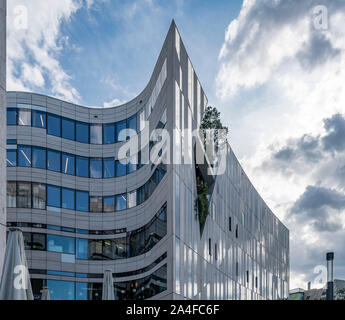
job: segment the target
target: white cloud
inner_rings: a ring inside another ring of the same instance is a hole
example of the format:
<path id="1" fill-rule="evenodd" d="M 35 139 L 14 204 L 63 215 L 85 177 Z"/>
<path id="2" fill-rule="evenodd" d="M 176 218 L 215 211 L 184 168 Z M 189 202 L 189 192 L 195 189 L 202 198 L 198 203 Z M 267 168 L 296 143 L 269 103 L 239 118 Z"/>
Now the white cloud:
<path id="1" fill-rule="evenodd" d="M 76 102 L 80 101 L 80 96 L 78 92 L 71 84 L 71 76 L 64 71 L 59 61 L 59 52 L 63 41 L 61 41 L 60 26 L 62 21 L 68 21 L 71 17 L 84 3 L 80 0 L 52 0 L 48 1 L 34 0 L 12 0 L 8 2 L 8 20 L 7 43 L 8 67 L 7 84 L 8 90 L 25 90 L 30 91 L 35 87 L 42 87 L 46 85 L 51 94 L 69 101 Z M 17 22 L 26 20 L 25 16 L 27 13 L 27 28 L 21 28 L 26 25 Z M 45 77 L 48 81 L 43 81 Z"/>
<path id="2" fill-rule="evenodd" d="M 121 105 L 125 103 L 125 101 L 122 101 L 117 98 L 113 99 L 113 100 L 109 102 L 105 102 L 103 106 L 105 107 L 103 108 L 108 108 L 115 107 Z"/>
<path id="3" fill-rule="evenodd" d="M 292 139 L 298 139 L 308 133 L 315 137 L 325 135 L 323 121 L 337 113 L 344 113 L 345 92 L 342 88 L 345 80 L 345 32 L 342 22 L 345 18 L 345 1 L 336 0 L 331 2 L 320 0 L 318 4 L 327 5 L 329 16 L 329 29 L 324 31 L 314 29 L 312 12 L 316 2 L 309 0 L 302 1 L 266 0 L 244 0 L 242 9 L 237 19 L 231 22 L 226 31 L 224 43 L 219 53 L 220 69 L 216 79 L 217 92 L 222 113 L 229 125 L 235 150 L 240 152 L 241 162 L 259 191 L 272 208 L 291 230 L 291 256 L 292 278 L 291 286 L 302 286 L 312 274 L 318 252 L 323 262 L 324 250 L 335 248 L 341 250 L 338 240 L 344 238 L 345 230 L 338 231 L 336 238 L 327 233 L 322 235 L 311 228 L 306 228 L 298 217 L 293 220 L 289 218 L 289 211 L 295 202 L 305 191 L 308 186 L 320 184 L 324 187 L 337 189 L 342 193 L 344 187 L 335 182 L 335 178 L 325 177 L 327 173 L 337 175 L 332 170 L 333 159 L 331 155 L 316 163 L 298 161 L 294 163 L 286 163 L 284 171 L 278 170 L 270 160 L 274 152 L 287 144 Z M 341 161 L 338 167 L 345 167 L 345 157 L 338 155 L 337 160 Z M 270 169 L 262 165 L 267 162 L 272 165 Z M 302 242 L 304 248 L 298 248 Z M 307 261 L 312 255 L 313 261 Z M 345 212 L 339 215 L 344 216 Z"/>

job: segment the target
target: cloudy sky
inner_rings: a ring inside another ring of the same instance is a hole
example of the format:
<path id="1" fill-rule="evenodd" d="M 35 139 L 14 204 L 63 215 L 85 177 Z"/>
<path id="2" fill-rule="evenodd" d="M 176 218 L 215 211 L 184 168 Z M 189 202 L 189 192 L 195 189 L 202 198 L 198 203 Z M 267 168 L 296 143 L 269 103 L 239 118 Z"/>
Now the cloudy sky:
<path id="1" fill-rule="evenodd" d="M 176 21 L 188 52 L 211 104 L 221 109 L 223 122 L 229 126 L 231 144 L 252 181 L 274 212 L 290 228 L 291 266 L 291 287 L 305 287 L 307 281 L 314 281 L 316 287 L 314 268 L 325 263 L 325 252 L 335 250 L 336 277 L 345 279 L 345 92 L 342 88 L 345 80 L 345 0 L 221 0 L 217 1 L 197 0 L 121 0 L 10 0 L 8 6 L 8 69 L 7 82 L 8 90 L 25 90 L 46 94 L 84 105 L 106 107 L 130 100 L 144 88 L 149 79 L 172 18 Z M 323 4 L 327 10 L 322 21 L 314 8 Z M 27 20 L 20 18 L 27 11 Z"/>

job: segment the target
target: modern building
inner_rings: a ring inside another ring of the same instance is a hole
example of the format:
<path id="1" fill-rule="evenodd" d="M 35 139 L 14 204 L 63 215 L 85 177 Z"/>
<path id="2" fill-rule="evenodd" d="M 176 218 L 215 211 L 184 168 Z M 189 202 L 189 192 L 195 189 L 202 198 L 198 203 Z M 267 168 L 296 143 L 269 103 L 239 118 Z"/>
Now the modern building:
<path id="1" fill-rule="evenodd" d="M 6 0 L 0 0 L 0 179 L 2 182 L 6 181 Z M 6 237 L 6 187 L 5 183 L 1 183 L 0 186 L 0 277 L 1 277 L 4 255 L 5 251 Z"/>
<path id="2" fill-rule="evenodd" d="M 224 173 L 208 162 L 212 154 L 204 152 L 200 137 L 190 138 L 183 130 L 198 130 L 208 101 L 173 21 L 170 28 L 149 83 L 137 97 L 124 105 L 105 109 L 88 108 L 34 93 L 7 92 L 7 188 L 8 226 L 20 226 L 24 230 L 26 250 L 34 292 L 36 296 L 44 285 L 48 286 L 52 299 L 101 299 L 103 271 L 110 268 L 113 272 L 116 299 L 286 299 L 289 291 L 289 231 L 274 215 L 253 187 L 230 147 L 226 144 Z M 199 224 L 197 177 L 207 185 L 209 210 L 205 223 Z M 171 139 L 155 139 L 154 128 L 166 132 Z M 136 152 L 122 152 L 130 145 L 141 145 Z M 200 151 L 204 163 L 196 163 L 196 154 Z"/>

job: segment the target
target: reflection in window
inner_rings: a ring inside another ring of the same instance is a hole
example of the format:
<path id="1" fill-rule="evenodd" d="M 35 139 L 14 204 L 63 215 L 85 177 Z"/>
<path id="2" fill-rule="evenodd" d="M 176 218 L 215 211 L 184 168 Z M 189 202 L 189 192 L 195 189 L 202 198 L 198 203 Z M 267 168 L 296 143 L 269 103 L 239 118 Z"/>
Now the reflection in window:
<path id="1" fill-rule="evenodd" d="M 97 197 L 93 196 L 95 197 L 90 197 L 90 212 L 99 213 L 103 212 L 102 211 L 103 201 L 102 197 Z"/>
<path id="2" fill-rule="evenodd" d="M 75 238 L 60 236 L 48 234 L 47 237 L 47 251 L 51 252 L 55 252 L 67 254 L 75 254 Z"/>
<path id="3" fill-rule="evenodd" d="M 7 167 L 16 167 L 17 163 L 17 150 L 7 150 L 7 157 L 6 159 Z"/>
<path id="4" fill-rule="evenodd" d="M 88 245 L 88 259 L 91 260 L 102 260 L 103 256 L 103 241 L 101 240 L 89 240 Z"/>
<path id="5" fill-rule="evenodd" d="M 82 122 L 76 122 L 76 141 L 82 143 L 89 143 L 89 124 Z"/>
<path id="6" fill-rule="evenodd" d="M 115 163 L 114 158 L 107 158 L 103 160 L 103 177 L 106 178 L 113 178 L 115 175 Z"/>
<path id="7" fill-rule="evenodd" d="M 47 117 L 47 133 L 50 135 L 61 137 L 61 118 L 58 116 L 52 114 L 48 114 Z"/>
<path id="8" fill-rule="evenodd" d="M 31 167 L 31 147 L 23 146 L 18 146 L 18 166 L 23 167 Z"/>
<path id="9" fill-rule="evenodd" d="M 50 296 L 51 300 L 75 300 L 75 287 L 74 282 L 67 281 L 53 280 L 47 280 L 47 286 L 49 289 Z"/>
<path id="10" fill-rule="evenodd" d="M 91 124 L 90 127 L 90 143 L 93 144 L 102 144 L 102 125 L 98 124 Z"/>
<path id="11" fill-rule="evenodd" d="M 8 181 L 7 184 L 7 207 L 10 208 L 15 208 L 16 206 L 16 192 L 17 188 L 16 186 L 16 182 Z"/>
<path id="12" fill-rule="evenodd" d="M 32 167 L 42 169 L 46 169 L 46 150 L 45 148 L 37 147 L 32 147 Z"/>
<path id="13" fill-rule="evenodd" d="M 120 142 L 125 141 L 127 140 L 126 131 L 126 120 L 119 122 L 116 123 L 116 142 Z"/>
<path id="14" fill-rule="evenodd" d="M 136 115 L 128 119 L 128 129 L 130 129 L 136 132 L 137 132 L 137 117 Z M 128 135 L 132 136 L 135 135 L 131 133 Z"/>
<path id="15" fill-rule="evenodd" d="M 18 182 L 17 185 L 17 207 L 20 208 L 31 208 L 31 183 L 23 182 Z"/>
<path id="16" fill-rule="evenodd" d="M 34 127 L 41 128 L 45 129 L 46 127 L 46 113 L 44 112 L 33 110 L 32 111 L 32 126 Z"/>
<path id="17" fill-rule="evenodd" d="M 71 189 L 63 188 L 62 189 L 62 208 L 66 209 L 75 210 L 75 191 Z"/>
<path id="18" fill-rule="evenodd" d="M 81 157 L 77 156 L 76 159 L 76 175 L 80 177 L 84 177 L 88 178 L 89 176 L 89 159 L 84 157 Z"/>
<path id="19" fill-rule="evenodd" d="M 130 157 L 128 163 L 127 173 L 129 174 L 137 170 L 137 164 L 138 162 L 137 155 L 133 155 L 135 156 Z"/>
<path id="20" fill-rule="evenodd" d="M 97 159 L 93 158 L 91 159 L 90 160 L 90 176 L 91 178 L 95 178 L 99 179 L 102 178 L 102 159 Z"/>
<path id="21" fill-rule="evenodd" d="M 62 118 L 62 138 L 63 138 L 71 140 L 75 140 L 75 121 L 70 119 L 64 118 Z"/>
<path id="22" fill-rule="evenodd" d="M 128 197 L 127 201 L 128 205 L 128 208 L 132 208 L 136 206 L 137 204 L 137 194 L 136 189 L 135 191 L 128 193 Z"/>
<path id="23" fill-rule="evenodd" d="M 113 123 L 109 124 L 105 124 L 103 127 L 103 134 L 104 144 L 113 144 L 115 141 L 115 124 Z"/>
<path id="24" fill-rule="evenodd" d="M 32 185 L 32 194 L 33 208 L 45 210 L 46 208 L 46 187 L 44 184 L 34 183 Z"/>
<path id="25" fill-rule="evenodd" d="M 88 283 L 84 282 L 76 282 L 76 300 L 87 300 L 88 293 L 87 289 Z"/>
<path id="26" fill-rule="evenodd" d="M 17 125 L 17 109 L 13 108 L 8 108 L 7 111 L 7 125 Z"/>
<path id="27" fill-rule="evenodd" d="M 88 192 L 80 191 L 76 191 L 76 210 L 86 212 L 90 211 L 89 210 L 89 194 Z"/>
<path id="28" fill-rule="evenodd" d="M 109 196 L 111 197 L 104 197 L 104 212 L 115 212 L 115 197 L 113 196 Z"/>
<path id="29" fill-rule="evenodd" d="M 64 153 L 62 155 L 62 173 L 70 175 L 75 175 L 75 156 L 70 154 Z"/>
<path id="30" fill-rule="evenodd" d="M 57 172 L 61 172 L 61 154 L 59 151 L 49 150 L 48 149 L 47 156 L 47 164 L 48 170 L 54 171 Z"/>
<path id="31" fill-rule="evenodd" d="M 127 165 L 123 163 L 121 163 L 125 161 L 120 162 L 122 161 L 116 161 L 116 177 L 118 177 L 126 175 L 127 171 Z"/>
<path id="32" fill-rule="evenodd" d="M 116 211 L 118 211 L 125 210 L 127 207 L 127 195 L 125 194 L 121 194 L 123 195 L 117 195 L 116 198 Z"/>
<path id="33" fill-rule="evenodd" d="M 61 206 L 61 188 L 56 186 L 48 185 L 47 188 L 47 206 L 60 208 Z"/>
<path id="34" fill-rule="evenodd" d="M 18 125 L 21 126 L 31 126 L 31 110 L 25 109 L 19 109 L 18 112 Z"/>
<path id="35" fill-rule="evenodd" d="M 32 234 L 31 245 L 31 250 L 35 250 L 44 251 L 46 250 L 46 235 L 44 234 Z"/>
<path id="36" fill-rule="evenodd" d="M 88 240 L 86 239 L 76 239 L 76 258 L 82 260 L 87 260 L 88 258 Z"/>

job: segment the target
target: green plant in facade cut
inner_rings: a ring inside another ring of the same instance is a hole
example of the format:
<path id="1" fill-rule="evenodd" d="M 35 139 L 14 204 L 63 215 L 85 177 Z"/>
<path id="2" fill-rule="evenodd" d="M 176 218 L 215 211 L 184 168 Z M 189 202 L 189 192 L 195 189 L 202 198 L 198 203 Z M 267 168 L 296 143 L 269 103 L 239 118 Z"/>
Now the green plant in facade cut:
<path id="1" fill-rule="evenodd" d="M 197 177 L 197 206 L 200 226 L 204 225 L 205 222 L 209 213 L 208 189 L 208 188 L 207 184 L 201 179 L 202 178 Z"/>

